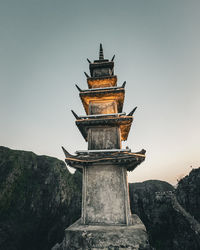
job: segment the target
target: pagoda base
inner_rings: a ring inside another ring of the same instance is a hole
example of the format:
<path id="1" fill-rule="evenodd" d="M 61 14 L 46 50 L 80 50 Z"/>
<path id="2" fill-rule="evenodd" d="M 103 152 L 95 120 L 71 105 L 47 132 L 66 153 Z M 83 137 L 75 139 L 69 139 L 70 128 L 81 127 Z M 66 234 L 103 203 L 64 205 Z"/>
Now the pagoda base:
<path id="1" fill-rule="evenodd" d="M 51 250 L 150 250 L 151 248 L 148 241 L 148 238 L 144 224 L 141 221 L 138 216 L 134 214 L 133 217 L 134 224 L 129 226 L 123 225 L 85 225 L 81 224 L 81 220 L 76 221 L 76 222 L 65 230 L 65 236 L 63 241 L 60 245 L 56 244 Z"/>

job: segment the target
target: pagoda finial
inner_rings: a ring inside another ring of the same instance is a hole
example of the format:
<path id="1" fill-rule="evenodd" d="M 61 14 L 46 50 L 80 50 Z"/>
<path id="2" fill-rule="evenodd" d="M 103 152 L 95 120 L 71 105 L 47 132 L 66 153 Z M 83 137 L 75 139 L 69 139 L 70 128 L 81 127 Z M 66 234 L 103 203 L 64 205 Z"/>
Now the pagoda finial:
<path id="1" fill-rule="evenodd" d="M 104 60 L 103 48 L 101 43 L 100 43 L 99 56 L 99 60 Z"/>

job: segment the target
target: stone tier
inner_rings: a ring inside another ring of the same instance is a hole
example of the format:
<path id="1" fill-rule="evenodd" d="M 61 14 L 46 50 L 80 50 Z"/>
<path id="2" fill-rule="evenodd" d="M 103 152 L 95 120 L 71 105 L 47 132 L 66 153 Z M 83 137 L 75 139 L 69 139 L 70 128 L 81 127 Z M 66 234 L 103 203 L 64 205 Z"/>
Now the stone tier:
<path id="1" fill-rule="evenodd" d="M 86 119 L 82 119 L 76 120 L 76 124 L 85 140 L 86 141 L 88 141 L 88 133 L 90 130 L 90 128 L 98 130 L 99 127 L 99 133 L 102 131 L 101 135 L 103 132 L 103 128 L 105 128 L 105 135 L 103 136 L 108 137 L 106 136 L 113 137 L 111 136 L 113 135 L 109 136 L 110 131 L 106 131 L 106 129 L 109 130 L 109 128 L 119 128 L 120 132 L 120 140 L 122 141 L 126 141 L 132 124 L 133 118 L 132 116 L 126 116 L 110 117 L 106 117 L 105 115 L 105 117 L 90 119 L 92 118 Z M 112 147 L 115 148 L 117 147 Z"/>
<path id="2" fill-rule="evenodd" d="M 96 77 L 98 77 L 104 75 L 104 76 L 109 75 L 113 75 L 114 63 L 113 61 L 110 61 L 106 59 L 102 60 L 95 60 L 94 63 L 90 63 L 89 67 L 91 76 Z"/>
<path id="3" fill-rule="evenodd" d="M 86 114 L 102 114 L 117 113 L 121 113 L 123 108 L 124 98 L 125 92 L 124 87 L 120 87 L 116 88 L 112 88 L 92 90 L 83 91 L 79 94 L 83 104 Z"/>

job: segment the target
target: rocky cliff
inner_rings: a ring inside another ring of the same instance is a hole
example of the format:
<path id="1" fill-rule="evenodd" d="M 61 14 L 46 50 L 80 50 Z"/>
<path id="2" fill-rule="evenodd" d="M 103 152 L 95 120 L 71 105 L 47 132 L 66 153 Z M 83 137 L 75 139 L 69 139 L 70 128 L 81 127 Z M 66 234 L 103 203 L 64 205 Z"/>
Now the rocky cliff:
<path id="1" fill-rule="evenodd" d="M 76 172 L 73 176 L 67 169 L 65 163 L 53 157 L 39 156 L 31 152 L 12 150 L 4 147 L 0 147 L 0 250 L 43 250 L 50 249 L 56 242 L 61 241 L 64 235 L 64 229 L 80 217 L 81 199 L 81 176 Z"/>
<path id="2" fill-rule="evenodd" d="M 49 249 L 57 243 L 62 241 L 64 234 L 64 229 L 74 222 L 80 217 L 81 205 L 81 174 L 77 173 L 73 174 L 69 173 L 64 162 L 52 157 L 44 156 L 38 156 L 31 152 L 12 150 L 4 147 L 0 147 L 0 250 L 45 250 Z M 158 250 L 192 250 L 200 249 L 200 227 L 198 222 L 199 218 L 200 192 L 199 183 L 200 169 L 194 169 L 189 175 L 180 181 L 176 190 L 168 182 L 153 180 L 140 183 L 134 183 L 129 185 L 130 195 L 130 200 L 132 213 L 138 214 L 147 228 L 150 238 L 151 245 Z"/>
<path id="3" fill-rule="evenodd" d="M 178 202 L 175 195 L 175 191 L 173 187 L 169 184 L 165 182 L 154 180 L 150 181 L 146 181 L 142 183 L 134 183 L 129 185 L 130 193 L 130 200 L 132 213 L 137 213 L 145 225 L 149 234 L 150 238 L 150 243 L 155 249 L 160 250 L 189 250 L 191 249 L 196 250 L 200 249 L 200 224 L 188 213 L 185 210 Z"/>
<path id="4" fill-rule="evenodd" d="M 185 209 L 188 212 L 197 220 L 200 222 L 200 168 L 196 169 L 193 169 L 188 176 L 187 176 L 179 181 L 178 186 L 176 190 L 176 195 L 179 202 Z"/>

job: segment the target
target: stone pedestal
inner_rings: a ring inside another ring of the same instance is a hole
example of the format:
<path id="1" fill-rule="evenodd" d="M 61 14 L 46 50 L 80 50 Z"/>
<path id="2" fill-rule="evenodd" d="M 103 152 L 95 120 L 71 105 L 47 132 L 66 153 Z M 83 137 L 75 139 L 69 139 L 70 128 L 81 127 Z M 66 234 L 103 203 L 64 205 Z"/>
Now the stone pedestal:
<path id="1" fill-rule="evenodd" d="M 87 167 L 83 167 L 83 177 L 82 200 L 82 224 L 102 224 L 115 225 L 119 224 L 130 225 L 131 223 L 131 215 L 129 201 L 127 178 L 127 172 L 125 167 L 117 165 L 107 163 L 97 164 L 93 163 L 92 165 Z"/>
<path id="2" fill-rule="evenodd" d="M 79 220 L 65 230 L 65 236 L 63 241 L 60 245 L 56 244 L 52 250 L 149 250 L 151 249 L 148 242 L 148 239 L 145 227 L 137 215 L 132 215 L 133 225 L 128 226 L 124 225 L 82 225 L 80 220 Z"/>

